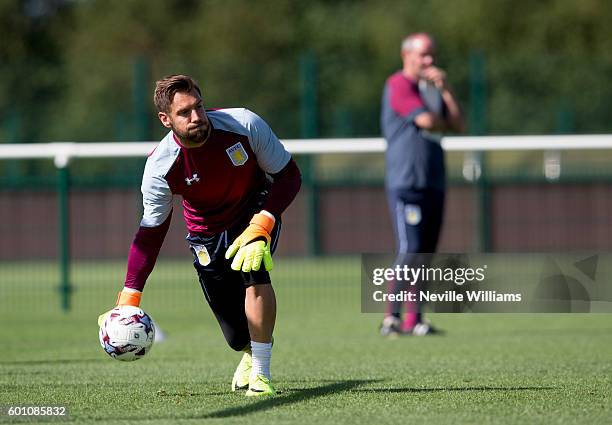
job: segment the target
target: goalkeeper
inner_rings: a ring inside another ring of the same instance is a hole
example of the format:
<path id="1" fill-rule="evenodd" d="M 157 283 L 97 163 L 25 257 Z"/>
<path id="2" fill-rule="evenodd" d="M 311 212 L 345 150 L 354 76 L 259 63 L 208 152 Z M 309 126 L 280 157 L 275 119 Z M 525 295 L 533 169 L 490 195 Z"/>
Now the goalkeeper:
<path id="1" fill-rule="evenodd" d="M 138 306 L 146 280 L 153 268 L 170 224 L 174 195 L 181 195 L 184 217 L 188 231 L 187 240 L 194 258 L 194 263 L 204 295 L 213 312 L 230 347 L 244 353 L 232 380 L 232 390 L 246 389 L 246 396 L 272 395 L 277 393 L 270 381 L 270 362 L 273 332 L 276 316 L 276 301 L 269 274 L 273 266 L 272 255 L 277 243 L 281 226 L 281 215 L 298 193 L 301 183 L 300 171 L 269 126 L 258 116 L 246 109 L 205 110 L 199 85 L 189 76 L 173 75 L 156 82 L 154 101 L 161 124 L 170 130 L 148 158 L 143 175 L 142 186 L 144 213 L 129 253 L 125 285 L 118 297 L 117 304 Z"/>

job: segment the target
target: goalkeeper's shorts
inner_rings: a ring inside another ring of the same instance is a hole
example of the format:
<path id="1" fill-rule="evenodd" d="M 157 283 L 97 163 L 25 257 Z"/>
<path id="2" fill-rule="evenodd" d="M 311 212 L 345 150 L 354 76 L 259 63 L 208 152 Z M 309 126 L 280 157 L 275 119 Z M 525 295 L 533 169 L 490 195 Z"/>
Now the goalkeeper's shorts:
<path id="1" fill-rule="evenodd" d="M 250 342 L 250 337 L 244 308 L 246 287 L 254 285 L 271 283 L 270 276 L 263 266 L 259 271 L 244 272 L 231 270 L 232 259 L 225 259 L 225 252 L 234 239 L 239 236 L 248 225 L 248 221 L 234 226 L 221 233 L 211 236 L 195 235 L 191 234 L 186 237 L 194 258 L 194 265 L 205 297 L 220 325 L 227 342 L 234 350 L 239 351 L 245 348 Z M 271 234 L 271 253 L 275 251 L 280 233 L 282 221 L 278 218 Z"/>

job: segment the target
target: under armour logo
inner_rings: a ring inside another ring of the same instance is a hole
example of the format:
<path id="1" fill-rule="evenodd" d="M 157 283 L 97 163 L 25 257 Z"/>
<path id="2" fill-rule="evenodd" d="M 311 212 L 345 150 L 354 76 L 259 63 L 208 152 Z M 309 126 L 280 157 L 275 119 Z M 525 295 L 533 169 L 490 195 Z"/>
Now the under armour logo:
<path id="1" fill-rule="evenodd" d="M 197 173 L 196 173 L 194 174 L 193 174 L 192 178 L 185 178 L 185 180 L 188 186 L 189 186 L 194 182 L 199 182 L 200 180 Z"/>

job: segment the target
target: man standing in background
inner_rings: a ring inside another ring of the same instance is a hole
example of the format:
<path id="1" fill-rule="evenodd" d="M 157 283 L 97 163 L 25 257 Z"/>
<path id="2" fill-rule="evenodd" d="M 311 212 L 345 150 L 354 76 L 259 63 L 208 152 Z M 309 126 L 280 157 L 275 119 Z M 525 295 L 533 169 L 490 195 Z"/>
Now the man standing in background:
<path id="1" fill-rule="evenodd" d="M 435 42 L 428 33 L 414 33 L 403 39 L 401 47 L 402 69 L 389 77 L 384 88 L 381 113 L 381 129 L 387 142 L 385 183 L 389 207 L 397 244 L 396 264 L 414 266 L 421 265 L 424 257 L 417 254 L 435 252 L 442 222 L 445 190 L 445 176 L 444 155 L 438 139 L 432 133 L 447 131 L 463 132 L 464 128 L 463 117 L 459 106 L 447 83 L 446 73 L 435 65 Z M 397 302 L 389 303 L 380 331 L 385 336 L 402 334 L 427 335 L 437 332 L 423 317 L 419 303 L 407 303 L 403 322 L 401 318 L 402 303 Z M 399 285 L 393 284 L 389 292 L 400 291 Z"/>

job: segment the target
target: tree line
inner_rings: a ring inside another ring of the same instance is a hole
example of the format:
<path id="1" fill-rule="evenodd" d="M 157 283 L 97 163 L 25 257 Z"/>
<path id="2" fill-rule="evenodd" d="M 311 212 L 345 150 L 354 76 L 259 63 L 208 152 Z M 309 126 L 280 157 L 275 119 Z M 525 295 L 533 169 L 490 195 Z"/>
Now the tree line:
<path id="1" fill-rule="evenodd" d="M 0 49 L 0 142 L 154 140 L 165 131 L 156 121 L 151 99 L 155 80 L 170 73 L 189 73 L 201 82 L 207 107 L 246 106 L 263 116 L 282 138 L 377 136 L 381 91 L 386 77 L 400 67 L 399 48 L 401 37 L 414 31 L 430 31 L 438 41 L 439 65 L 444 68 L 466 112 L 471 134 L 607 133 L 611 131 L 612 91 L 612 49 L 608 48 L 612 35 L 612 3 L 604 0 L 511 0 L 425 0 L 421 1 L 379 0 L 358 1 L 226 0 L 48 0 L 3 0 L 0 4 L 0 23 L 4 33 Z"/>

